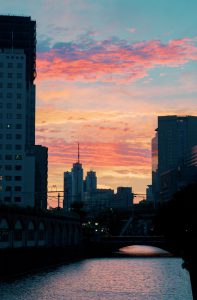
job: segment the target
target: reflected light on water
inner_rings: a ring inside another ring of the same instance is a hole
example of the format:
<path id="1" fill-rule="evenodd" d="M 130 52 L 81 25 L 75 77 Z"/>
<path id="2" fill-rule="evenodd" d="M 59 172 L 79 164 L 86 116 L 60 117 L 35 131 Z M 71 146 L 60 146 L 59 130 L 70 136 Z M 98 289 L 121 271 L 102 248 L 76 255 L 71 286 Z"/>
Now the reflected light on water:
<path id="1" fill-rule="evenodd" d="M 161 256 L 170 256 L 172 255 L 168 252 L 162 249 L 155 247 L 149 246 L 137 245 L 133 245 L 131 246 L 127 246 L 119 249 L 119 253 L 122 254 L 134 256 L 146 256 L 150 257 Z"/>

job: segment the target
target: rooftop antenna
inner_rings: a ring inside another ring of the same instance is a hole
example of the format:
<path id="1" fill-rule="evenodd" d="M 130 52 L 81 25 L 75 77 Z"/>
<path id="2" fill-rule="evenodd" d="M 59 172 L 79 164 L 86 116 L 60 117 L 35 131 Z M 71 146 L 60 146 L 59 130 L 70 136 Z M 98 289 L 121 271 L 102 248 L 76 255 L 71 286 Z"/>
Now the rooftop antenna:
<path id="1" fill-rule="evenodd" d="M 80 161 L 80 155 L 79 142 L 78 143 L 78 164 Z"/>

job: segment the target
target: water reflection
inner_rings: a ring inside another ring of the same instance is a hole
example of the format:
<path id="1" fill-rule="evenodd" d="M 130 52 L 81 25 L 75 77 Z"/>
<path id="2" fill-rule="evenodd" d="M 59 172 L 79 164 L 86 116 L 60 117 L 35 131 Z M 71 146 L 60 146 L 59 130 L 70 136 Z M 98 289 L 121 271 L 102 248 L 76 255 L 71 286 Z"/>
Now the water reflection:
<path id="1" fill-rule="evenodd" d="M 131 246 L 127 246 L 120 249 L 118 253 L 121 254 L 127 255 L 129 256 L 133 256 L 138 257 L 136 256 L 143 257 L 162 257 L 166 256 L 168 257 L 172 255 L 168 252 L 162 249 L 156 247 L 148 246 L 137 245 L 133 245 Z"/>

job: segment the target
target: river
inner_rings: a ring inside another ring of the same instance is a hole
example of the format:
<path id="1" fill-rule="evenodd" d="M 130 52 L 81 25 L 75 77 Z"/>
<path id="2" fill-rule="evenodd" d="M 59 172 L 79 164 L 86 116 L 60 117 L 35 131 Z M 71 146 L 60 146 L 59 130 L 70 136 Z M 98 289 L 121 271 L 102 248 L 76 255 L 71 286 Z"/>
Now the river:
<path id="1" fill-rule="evenodd" d="M 0 299 L 3 300 L 93 300 L 192 300 L 191 289 L 188 272 L 181 267 L 182 262 L 181 258 L 164 257 L 157 255 L 153 258 L 150 250 L 150 257 L 143 256 L 144 252 L 143 247 L 139 247 L 138 255 L 135 248 L 130 247 L 129 252 L 135 251 L 136 256 L 126 257 L 85 259 L 85 260 L 35 273 L 20 277 L 20 278 L 0 283 Z M 125 249 L 121 252 L 124 253 Z"/>

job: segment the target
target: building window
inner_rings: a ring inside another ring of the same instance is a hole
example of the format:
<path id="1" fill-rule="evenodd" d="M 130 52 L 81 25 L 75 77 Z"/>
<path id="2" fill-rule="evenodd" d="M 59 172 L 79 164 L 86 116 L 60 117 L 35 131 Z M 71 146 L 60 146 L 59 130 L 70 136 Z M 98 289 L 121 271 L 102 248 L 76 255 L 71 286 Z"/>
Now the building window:
<path id="1" fill-rule="evenodd" d="M 5 176 L 5 181 L 11 181 L 12 180 L 12 176 Z"/>
<path id="2" fill-rule="evenodd" d="M 22 188 L 21 186 L 15 186 L 14 189 L 16 192 L 21 192 Z"/>
<path id="3" fill-rule="evenodd" d="M 13 84 L 9 82 L 8 84 L 7 82 L 7 88 L 12 88 L 13 86 Z"/>
<path id="4" fill-rule="evenodd" d="M 7 119 L 12 119 L 12 114 L 11 113 L 7 113 Z"/>
<path id="5" fill-rule="evenodd" d="M 12 150 L 12 144 L 6 144 L 5 147 L 6 150 Z"/>
<path id="6" fill-rule="evenodd" d="M 21 73 L 17 73 L 17 79 L 21 79 L 22 78 L 22 74 Z"/>
<path id="7" fill-rule="evenodd" d="M 12 73 L 8 73 L 8 78 L 12 78 L 13 76 L 13 74 Z"/>
<path id="8" fill-rule="evenodd" d="M 21 197 L 14 197 L 14 201 L 17 202 L 21 202 Z"/>
<path id="9" fill-rule="evenodd" d="M 22 84 L 21 83 L 17 83 L 17 89 L 18 89 L 22 88 Z"/>
<path id="10" fill-rule="evenodd" d="M 17 63 L 17 68 L 22 68 L 22 63 Z"/>
<path id="11" fill-rule="evenodd" d="M 22 166 L 20 165 L 15 165 L 15 170 L 20 171 L 18 170 L 22 170 Z"/>
<path id="12" fill-rule="evenodd" d="M 21 109 L 22 108 L 22 104 L 21 103 L 17 103 L 16 106 L 17 109 Z"/>
<path id="13" fill-rule="evenodd" d="M 12 189 L 12 187 L 10 186 L 6 186 L 5 189 L 5 191 L 11 191 Z"/>
<path id="14" fill-rule="evenodd" d="M 12 165 L 5 165 L 5 170 L 9 170 L 7 171 L 12 170 Z"/>
<path id="15" fill-rule="evenodd" d="M 20 134 L 16 134 L 16 139 L 18 140 L 22 138 L 22 135 Z"/>
<path id="16" fill-rule="evenodd" d="M 0 150 L 4 149 L 3 148 L 3 144 L 0 144 Z"/>
<path id="17" fill-rule="evenodd" d="M 3 176 L 1 174 L 0 176 L 0 181 L 4 180 L 3 179 Z"/>
<path id="18" fill-rule="evenodd" d="M 15 160 L 22 160 L 22 155 L 18 154 L 16 155 L 15 156 Z"/>
<path id="19" fill-rule="evenodd" d="M 22 177 L 20 176 L 15 176 L 15 181 L 21 181 L 22 179 Z"/>
<path id="20" fill-rule="evenodd" d="M 12 155 L 5 155 L 5 160 L 12 160 Z"/>
<path id="21" fill-rule="evenodd" d="M 6 196 L 5 198 L 4 196 L 4 201 L 7 202 L 11 202 L 11 197 Z"/>
<path id="22" fill-rule="evenodd" d="M 7 97 L 8 99 L 12 98 L 13 94 L 12 96 L 12 93 L 7 93 Z"/>
<path id="23" fill-rule="evenodd" d="M 8 63 L 7 67 L 8 65 L 8 68 L 12 68 L 13 67 L 13 63 Z"/>
<path id="24" fill-rule="evenodd" d="M 6 105 L 8 109 L 11 109 L 12 107 L 12 103 L 7 103 L 7 105 Z"/>
<path id="25" fill-rule="evenodd" d="M 0 103 L 0 108 L 3 108 L 3 103 Z"/>
<path id="26" fill-rule="evenodd" d="M 6 134 L 6 139 L 12 139 L 12 134 Z"/>
<path id="27" fill-rule="evenodd" d="M 15 147 L 16 150 L 21 150 L 22 148 L 22 146 L 18 144 L 16 144 Z"/>
<path id="28" fill-rule="evenodd" d="M 17 129 L 22 129 L 22 124 L 16 124 L 15 127 Z"/>
<path id="29" fill-rule="evenodd" d="M 6 124 L 6 129 L 11 129 L 12 128 L 12 124 Z"/>
<path id="30" fill-rule="evenodd" d="M 0 129 L 4 128 L 3 127 L 3 124 L 1 122 L 0 124 Z"/>
<path id="31" fill-rule="evenodd" d="M 22 117 L 22 115 L 20 114 L 16 114 L 16 119 L 21 119 Z"/>

